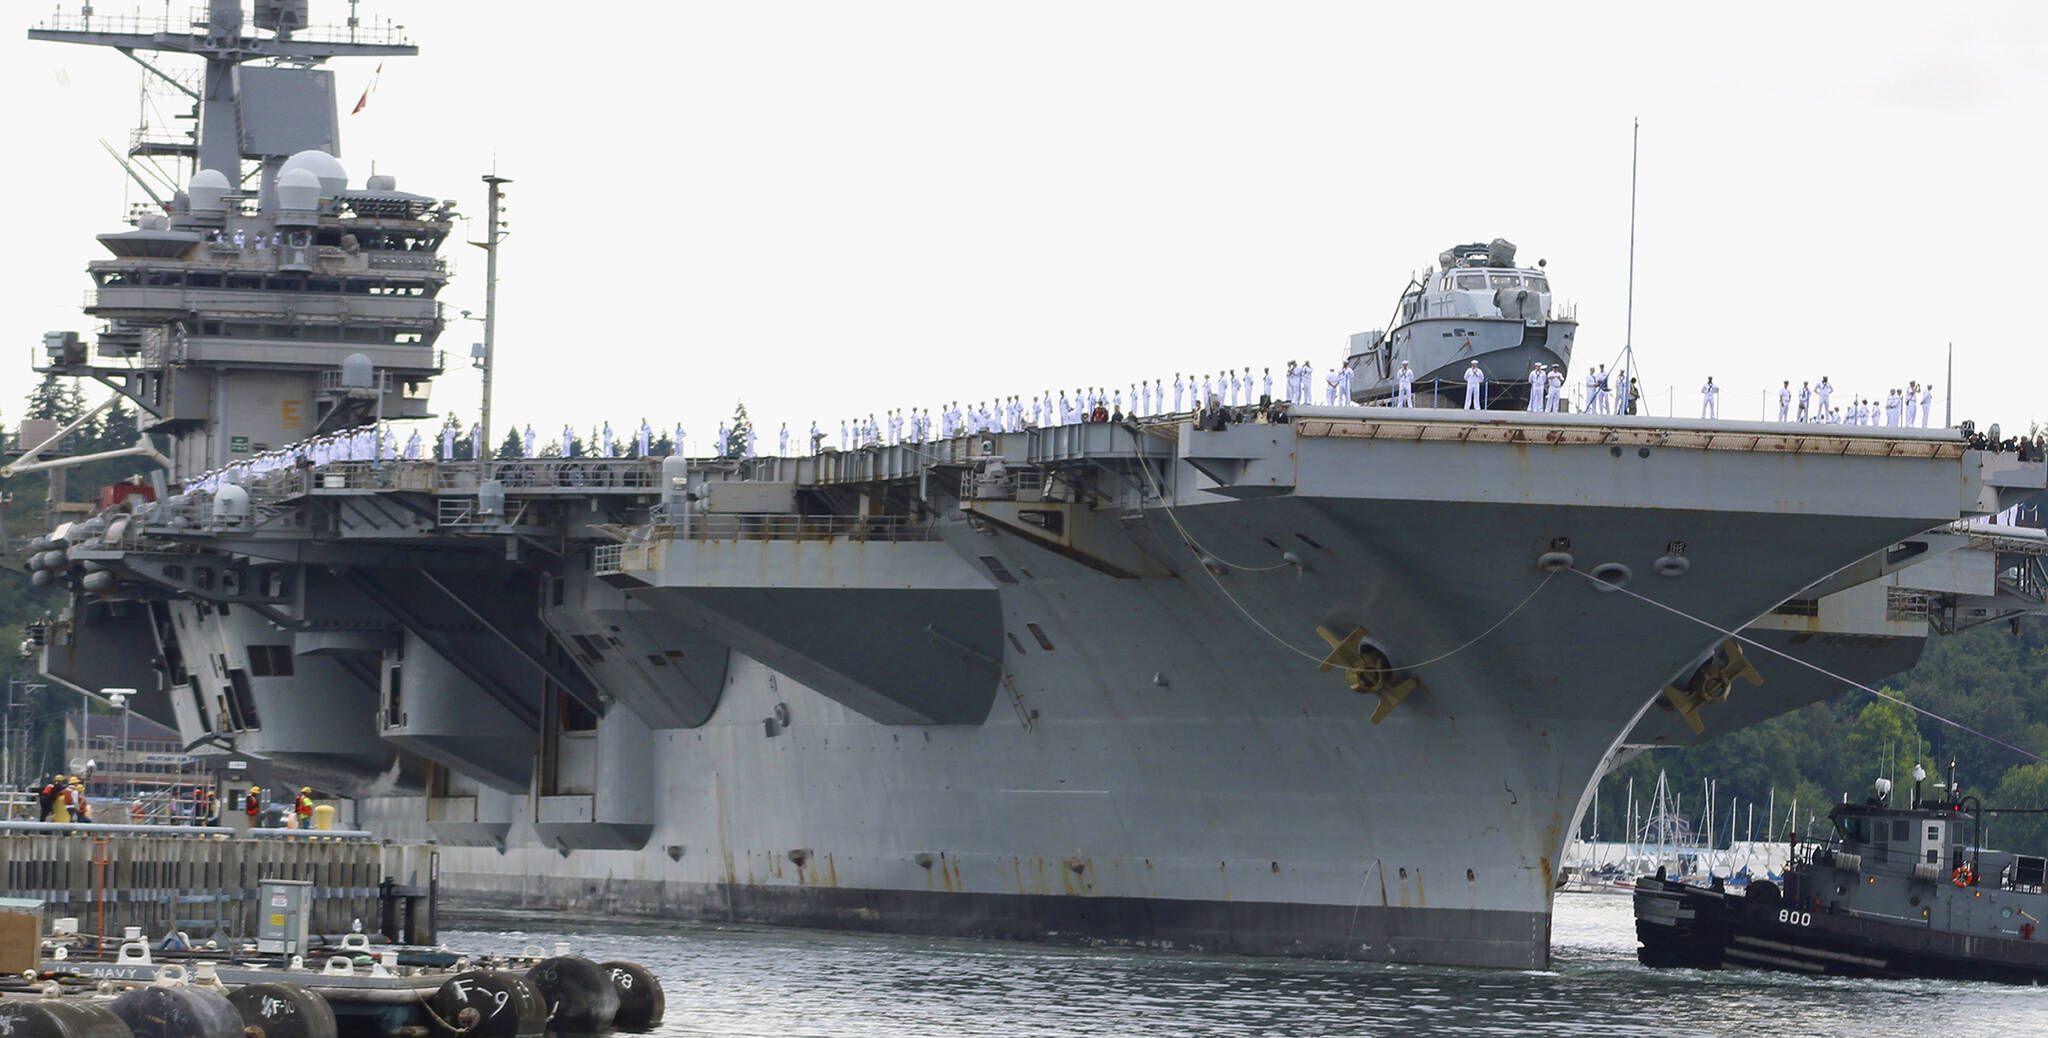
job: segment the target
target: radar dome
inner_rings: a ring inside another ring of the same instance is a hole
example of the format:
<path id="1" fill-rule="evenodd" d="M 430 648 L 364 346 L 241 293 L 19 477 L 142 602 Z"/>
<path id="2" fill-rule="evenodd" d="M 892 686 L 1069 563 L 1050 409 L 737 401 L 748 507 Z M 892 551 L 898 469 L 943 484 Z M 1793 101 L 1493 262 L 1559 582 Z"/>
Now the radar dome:
<path id="1" fill-rule="evenodd" d="M 316 209 L 322 192 L 321 179 L 310 169 L 301 167 L 285 169 L 279 176 L 276 183 L 276 192 L 279 206 L 282 210 L 307 212 Z"/>
<path id="2" fill-rule="evenodd" d="M 318 178 L 322 195 L 331 197 L 346 189 L 347 177 L 345 169 L 336 157 L 315 148 L 292 154 L 280 168 L 280 177 L 291 170 L 302 169 L 310 171 Z"/>
<path id="3" fill-rule="evenodd" d="M 212 169 L 202 169 L 193 175 L 188 185 L 189 209 L 194 215 L 221 216 L 224 211 L 222 199 L 231 186 L 223 172 Z"/>

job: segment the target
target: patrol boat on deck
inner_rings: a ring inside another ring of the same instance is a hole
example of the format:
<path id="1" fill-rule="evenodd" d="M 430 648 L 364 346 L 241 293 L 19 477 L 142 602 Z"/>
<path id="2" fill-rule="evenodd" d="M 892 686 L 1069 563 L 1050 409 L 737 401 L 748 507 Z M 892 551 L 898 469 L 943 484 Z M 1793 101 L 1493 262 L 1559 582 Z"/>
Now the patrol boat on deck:
<path id="1" fill-rule="evenodd" d="M 1465 371 L 1475 359 L 1487 378 L 1484 408 L 1525 409 L 1529 400 L 1529 372 L 1534 364 L 1567 366 L 1577 328 L 1576 313 L 1556 304 L 1542 260 L 1533 268 L 1516 267 L 1516 245 L 1497 237 L 1490 242 L 1455 246 L 1439 254 L 1438 264 L 1410 282 L 1401 295 L 1391 330 L 1352 334 L 1346 365 L 1353 371 L 1353 401 L 1370 404 L 1391 402 L 1403 361 L 1413 372 L 1416 405 L 1463 408 L 1466 391 Z"/>
<path id="2" fill-rule="evenodd" d="M 1912 802 L 1892 807 L 1890 781 L 1879 779 L 1866 803 L 1837 805 L 1830 813 L 1832 834 L 1796 845 L 1782 888 L 1767 880 L 1752 881 L 1743 895 L 1679 882 L 1658 875 L 1637 881 L 1635 912 L 1640 962 L 1652 967 L 1755 968 L 1819 975 L 1888 978 L 1915 977 L 2029 983 L 2048 982 L 2048 939 L 2037 939 L 2042 918 L 2048 918 L 2048 857 L 1983 849 L 1982 805 L 1951 782 L 1946 799 L 1921 800 L 1923 771 L 1916 767 Z"/>
<path id="3" fill-rule="evenodd" d="M 252 30 L 235 0 L 211 0 L 206 21 L 146 28 L 54 20 L 33 37 L 204 59 L 194 136 L 135 135 L 130 152 L 193 160 L 185 190 L 91 267 L 98 341 L 55 333 L 37 370 L 114 384 L 140 407 L 171 461 L 158 497 L 124 491 L 51 511 L 51 530 L 20 561 L 70 603 L 48 628 L 41 669 L 70 688 L 136 687 L 135 705 L 201 747 L 233 747 L 357 797 L 357 823 L 397 840 L 436 841 L 449 899 L 913 932 L 1132 942 L 1220 951 L 1534 968 L 1546 966 L 1556 867 L 1592 777 L 1640 746 L 1696 741 L 1838 691 L 1780 658 L 1735 652 L 1728 630 L 1864 679 L 1909 666 L 1935 615 L 1951 630 L 2012 615 L 1991 568 L 1944 571 L 1937 590 L 1913 594 L 1909 566 L 1973 543 L 1946 525 L 2043 491 L 2048 466 L 1970 448 L 1954 432 L 1452 410 L 1279 406 L 1248 420 L 1165 415 L 783 457 L 557 457 L 438 460 L 392 454 L 375 419 L 426 415 L 453 205 L 345 179 L 325 56 L 412 53 L 404 40 L 305 29 L 305 4 L 261 4 Z M 1482 345 L 1515 375 L 1535 343 L 1561 361 L 1571 323 L 1552 320 L 1540 275 L 1489 253 L 1484 266 L 1447 266 L 1450 291 L 1514 312 L 1486 320 L 1416 307 L 1393 343 L 1436 371 L 1423 331 L 1495 328 Z M 1518 279 L 1515 287 L 1459 288 L 1461 272 Z M 1595 636 L 1630 652 L 1561 654 Z"/>

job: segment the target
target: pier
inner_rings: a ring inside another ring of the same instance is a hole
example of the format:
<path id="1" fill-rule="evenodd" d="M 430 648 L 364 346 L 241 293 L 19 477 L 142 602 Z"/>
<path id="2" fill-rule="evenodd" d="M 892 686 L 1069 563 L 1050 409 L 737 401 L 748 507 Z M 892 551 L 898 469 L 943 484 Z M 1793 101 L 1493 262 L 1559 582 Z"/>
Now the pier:
<path id="1" fill-rule="evenodd" d="M 250 830 L 244 834 L 213 827 L 122 826 L 0 822 L 0 873 L 11 896 L 42 901 L 45 933 L 63 916 L 77 919 L 78 932 L 116 940 L 131 925 L 156 938 L 182 931 L 194 942 L 253 940 L 259 926 L 258 882 L 281 879 L 309 882 L 305 910 L 310 933 L 340 934 L 350 931 L 359 919 L 364 929 L 419 943 L 432 943 L 435 854 L 433 848 L 382 844 L 363 831 Z"/>

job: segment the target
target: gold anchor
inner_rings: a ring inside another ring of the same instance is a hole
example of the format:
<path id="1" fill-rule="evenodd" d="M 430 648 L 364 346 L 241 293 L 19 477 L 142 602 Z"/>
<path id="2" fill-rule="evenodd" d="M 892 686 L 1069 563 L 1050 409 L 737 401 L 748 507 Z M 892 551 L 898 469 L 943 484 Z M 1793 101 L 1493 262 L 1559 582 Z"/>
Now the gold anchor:
<path id="1" fill-rule="evenodd" d="M 1705 727 L 1698 713 L 1703 706 L 1725 702 L 1737 679 L 1746 681 L 1752 686 L 1760 686 L 1764 679 L 1747 659 L 1738 643 L 1732 639 L 1719 646 L 1711 656 L 1687 678 L 1683 688 L 1675 684 L 1667 685 L 1662 693 L 1670 708 L 1677 711 L 1695 734 L 1703 734 Z"/>
<path id="2" fill-rule="evenodd" d="M 1369 718 L 1376 726 L 1399 705 L 1419 683 L 1414 677 L 1397 677 L 1389 660 L 1376 647 L 1364 644 L 1365 628 L 1355 626 L 1348 634 L 1340 637 L 1328 628 L 1319 626 L 1316 633 L 1331 646 L 1331 652 L 1321 662 L 1319 673 L 1342 667 L 1347 684 L 1353 691 L 1377 696 L 1379 701 Z"/>

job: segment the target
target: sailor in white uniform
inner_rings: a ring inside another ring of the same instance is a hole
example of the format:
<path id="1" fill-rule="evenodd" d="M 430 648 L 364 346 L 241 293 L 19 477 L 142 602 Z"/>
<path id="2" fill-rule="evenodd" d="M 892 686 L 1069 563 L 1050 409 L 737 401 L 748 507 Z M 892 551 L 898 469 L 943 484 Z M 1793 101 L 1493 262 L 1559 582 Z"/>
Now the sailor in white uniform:
<path id="1" fill-rule="evenodd" d="M 421 450 L 421 441 L 418 431 L 414 429 L 407 442 L 404 454 L 405 459 L 409 461 L 419 461 Z"/>
<path id="2" fill-rule="evenodd" d="M 574 443 L 573 431 L 569 425 L 565 424 L 562 430 L 560 438 L 560 456 L 566 458 L 571 456 Z"/>
<path id="3" fill-rule="evenodd" d="M 1817 400 L 1817 405 L 1821 414 L 1825 415 L 1831 413 L 1830 399 L 1834 388 L 1827 377 L 1823 376 L 1814 389 Z"/>
<path id="4" fill-rule="evenodd" d="M 1702 387 L 1702 418 L 1718 418 L 1718 399 L 1720 388 L 1714 384 L 1710 375 Z"/>
<path id="5" fill-rule="evenodd" d="M 675 427 L 671 453 L 681 456 L 686 455 L 685 442 L 685 430 L 682 423 L 678 422 Z"/>
<path id="6" fill-rule="evenodd" d="M 1779 396 L 1780 412 L 1778 421 L 1782 423 L 1788 421 L 1792 396 L 1792 392 L 1789 386 L 1789 380 L 1783 380 Z"/>
<path id="7" fill-rule="evenodd" d="M 1931 415 L 1934 397 L 1931 384 L 1923 391 L 1920 402 L 1920 427 L 1926 428 Z"/>
<path id="8" fill-rule="evenodd" d="M 1802 386 L 1798 393 L 1798 401 L 1797 420 L 1803 423 L 1809 421 L 1812 390 L 1809 382 L 1803 381 Z"/>
<path id="9" fill-rule="evenodd" d="M 455 428 L 451 425 L 446 425 L 442 428 L 440 461 L 452 461 L 454 456 L 454 448 L 456 436 Z"/>
<path id="10" fill-rule="evenodd" d="M 713 457 L 728 457 L 729 436 L 727 427 L 722 420 L 716 427 L 713 448 Z M 844 438 L 844 426 L 842 422 L 842 441 Z"/>
<path id="11" fill-rule="evenodd" d="M 789 432 L 786 422 L 780 424 L 778 435 L 778 456 L 789 457 Z"/>
<path id="12" fill-rule="evenodd" d="M 1532 363 L 1529 375 L 1530 394 L 1526 411 L 1535 412 L 1544 410 L 1546 395 L 1546 367 L 1540 363 Z"/>
<path id="13" fill-rule="evenodd" d="M 1903 404 L 1904 414 L 1904 427 L 1915 427 L 1918 408 L 1919 385 L 1916 380 L 1910 382 L 1904 394 Z"/>
<path id="14" fill-rule="evenodd" d="M 1212 378 L 1205 374 L 1202 379 L 1200 397 L 1196 403 L 1198 407 L 1205 407 L 1215 398 Z"/>
<path id="15" fill-rule="evenodd" d="M 1299 370 L 1300 385 L 1296 400 L 1301 403 L 1306 404 L 1312 403 L 1312 395 L 1314 380 L 1312 365 L 1308 361 L 1303 361 Z"/>
<path id="16" fill-rule="evenodd" d="M 601 434 L 602 456 L 607 458 L 614 457 L 614 433 L 608 421 L 603 424 Z"/>
<path id="17" fill-rule="evenodd" d="M 651 455 L 651 426 L 643 416 L 643 420 L 639 428 L 637 440 L 638 452 L 638 457 L 645 458 Z"/>
<path id="18" fill-rule="evenodd" d="M 483 448 L 481 427 L 477 424 L 473 424 L 470 431 L 471 447 L 471 454 L 472 460 L 480 458 Z"/>
<path id="19" fill-rule="evenodd" d="M 1469 362 L 1464 378 L 1466 386 L 1464 409 L 1481 409 L 1486 383 L 1485 375 L 1475 359 Z"/>
<path id="20" fill-rule="evenodd" d="M 531 425 L 527 423 L 523 430 L 523 452 L 526 458 L 533 458 L 536 441 L 536 436 Z"/>
<path id="21" fill-rule="evenodd" d="M 1415 377 L 1408 361 L 1404 360 L 1396 374 L 1395 383 L 1396 390 L 1395 399 L 1395 407 L 1414 407 L 1413 386 Z"/>

